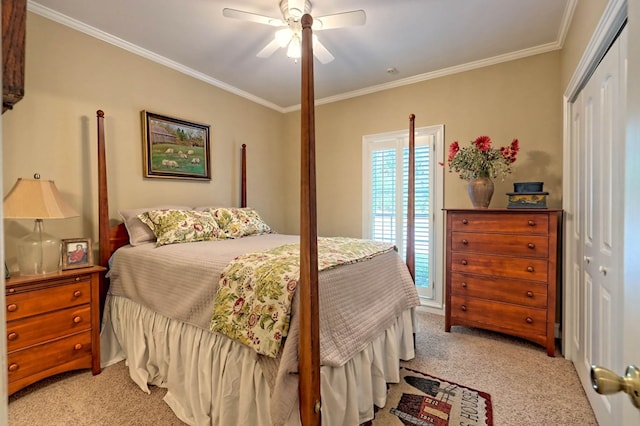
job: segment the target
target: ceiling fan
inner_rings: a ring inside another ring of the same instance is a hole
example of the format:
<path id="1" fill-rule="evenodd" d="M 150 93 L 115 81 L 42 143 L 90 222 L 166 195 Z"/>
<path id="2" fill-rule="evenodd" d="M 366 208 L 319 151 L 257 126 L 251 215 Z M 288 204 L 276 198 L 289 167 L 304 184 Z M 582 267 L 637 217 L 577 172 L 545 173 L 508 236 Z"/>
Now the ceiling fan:
<path id="1" fill-rule="evenodd" d="M 223 8 L 223 16 L 230 18 L 238 19 L 276 27 L 286 27 L 275 32 L 275 37 L 255 56 L 268 59 L 277 49 L 287 47 L 287 56 L 296 59 L 301 57 L 301 42 L 302 30 L 300 21 L 303 15 L 311 11 L 311 0 L 281 0 L 279 5 L 283 18 L 276 18 L 229 8 Z M 366 13 L 362 10 L 352 10 L 313 18 L 313 31 L 340 28 L 350 26 L 364 25 L 366 21 Z M 323 65 L 330 62 L 335 58 L 318 39 L 314 33 L 313 38 L 314 55 Z"/>

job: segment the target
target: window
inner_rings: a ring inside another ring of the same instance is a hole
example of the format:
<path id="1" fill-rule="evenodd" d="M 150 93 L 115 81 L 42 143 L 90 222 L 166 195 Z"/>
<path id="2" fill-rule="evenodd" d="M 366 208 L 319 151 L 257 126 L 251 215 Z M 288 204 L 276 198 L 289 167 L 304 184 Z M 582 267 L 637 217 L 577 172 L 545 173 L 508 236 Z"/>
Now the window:
<path id="1" fill-rule="evenodd" d="M 408 192 L 408 147 L 409 137 L 407 131 L 396 132 L 366 136 L 363 139 L 363 237 L 395 243 L 401 256 L 406 259 L 406 224 Z M 415 281 L 424 304 L 435 305 L 440 308 L 442 304 L 442 245 L 443 217 L 442 212 L 443 168 L 438 166 L 438 162 L 443 162 L 443 126 L 433 126 L 416 129 L 415 146 L 415 266 Z"/>

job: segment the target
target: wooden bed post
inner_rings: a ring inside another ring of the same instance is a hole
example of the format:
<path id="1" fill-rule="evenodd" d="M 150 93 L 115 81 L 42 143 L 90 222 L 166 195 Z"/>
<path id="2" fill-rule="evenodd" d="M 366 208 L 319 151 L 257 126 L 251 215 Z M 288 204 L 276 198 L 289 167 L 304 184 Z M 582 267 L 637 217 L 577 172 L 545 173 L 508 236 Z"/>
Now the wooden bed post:
<path id="1" fill-rule="evenodd" d="M 240 207 L 247 207 L 246 179 L 246 144 L 242 144 L 241 153 L 241 196 Z"/>
<path id="2" fill-rule="evenodd" d="M 415 283 L 415 114 L 410 114 L 409 118 L 410 122 L 409 131 L 409 153 L 408 176 L 408 189 L 407 212 L 407 223 L 406 264 Z"/>
<path id="3" fill-rule="evenodd" d="M 319 333 L 317 235 L 316 185 L 315 154 L 314 91 L 313 81 L 312 18 L 306 13 L 302 18 L 302 55 L 301 59 L 302 75 L 301 102 L 301 201 L 300 264 L 299 301 L 300 328 L 299 335 L 299 380 L 300 414 L 302 426 L 321 425 L 320 407 L 320 350 Z"/>
<path id="4" fill-rule="evenodd" d="M 111 252 L 110 241 L 109 213 L 107 185 L 105 144 L 104 119 L 104 112 L 97 109 L 98 174 L 98 217 L 99 227 L 98 231 L 99 247 L 99 253 L 98 257 L 100 266 L 108 267 L 108 263 Z M 101 273 L 99 285 L 100 301 L 100 312 L 103 313 L 107 289 L 105 274 Z"/>

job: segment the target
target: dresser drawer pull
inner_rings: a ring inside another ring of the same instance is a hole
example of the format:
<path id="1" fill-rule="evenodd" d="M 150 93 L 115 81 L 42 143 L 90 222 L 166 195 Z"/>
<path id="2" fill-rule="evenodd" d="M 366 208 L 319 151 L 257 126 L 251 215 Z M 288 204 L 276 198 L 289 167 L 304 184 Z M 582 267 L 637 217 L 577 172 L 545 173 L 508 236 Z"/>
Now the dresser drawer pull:
<path id="1" fill-rule="evenodd" d="M 74 345 L 74 350 L 76 350 L 77 351 L 82 349 L 83 347 L 84 346 L 80 343 L 78 343 Z"/>
<path id="2" fill-rule="evenodd" d="M 73 318 L 73 322 L 76 324 L 80 323 L 81 321 L 82 323 L 82 317 L 80 316 L 76 316 Z"/>
<path id="3" fill-rule="evenodd" d="M 19 369 L 19 365 L 15 363 L 13 363 L 8 366 L 9 373 L 10 372 L 14 372 L 18 370 Z"/>
<path id="4" fill-rule="evenodd" d="M 81 296 L 82 294 L 83 293 L 79 290 L 75 290 L 73 294 L 74 298 L 75 296 L 76 298 Z"/>
<path id="5" fill-rule="evenodd" d="M 466 259 L 463 259 L 461 262 L 462 265 L 467 265 L 468 263 Z"/>
<path id="6" fill-rule="evenodd" d="M 17 309 L 18 308 L 16 304 L 10 304 L 7 306 L 7 310 L 10 312 L 15 312 Z"/>
<path id="7" fill-rule="evenodd" d="M 468 240 L 464 239 L 461 241 L 463 245 L 468 245 L 469 241 L 468 243 Z"/>
<path id="8" fill-rule="evenodd" d="M 461 287 L 466 288 L 467 288 L 468 284 L 465 282 L 461 282 Z"/>
<path id="9" fill-rule="evenodd" d="M 18 339 L 18 334 L 15 332 L 10 332 L 7 337 L 8 341 L 14 341 Z"/>
<path id="10" fill-rule="evenodd" d="M 533 266 L 529 266 L 525 269 L 529 272 L 534 272 L 534 268 Z"/>
<path id="11" fill-rule="evenodd" d="M 529 220 L 528 223 L 529 226 L 536 226 L 536 224 L 534 220 Z"/>
<path id="12" fill-rule="evenodd" d="M 534 296 L 533 292 L 529 291 L 527 291 L 526 296 L 532 298 Z"/>
<path id="13" fill-rule="evenodd" d="M 527 317 L 526 320 L 526 321 L 528 324 L 532 324 L 533 323 L 533 319 L 531 317 Z"/>
<path id="14" fill-rule="evenodd" d="M 462 219 L 462 224 L 466 225 L 468 224 L 468 220 L 466 219 Z"/>
<path id="15" fill-rule="evenodd" d="M 528 243 L 528 245 L 527 245 L 529 249 L 533 249 L 535 248 L 535 244 L 533 243 Z"/>
<path id="16" fill-rule="evenodd" d="M 466 305 L 461 305 L 460 309 L 463 311 L 467 311 L 467 309 Z"/>

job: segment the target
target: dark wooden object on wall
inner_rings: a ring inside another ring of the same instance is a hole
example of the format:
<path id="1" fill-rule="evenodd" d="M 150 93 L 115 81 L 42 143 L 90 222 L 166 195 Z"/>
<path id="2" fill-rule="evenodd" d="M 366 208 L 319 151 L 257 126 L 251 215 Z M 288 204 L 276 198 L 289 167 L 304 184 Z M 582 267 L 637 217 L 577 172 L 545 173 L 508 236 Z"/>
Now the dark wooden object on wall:
<path id="1" fill-rule="evenodd" d="M 24 95 L 25 45 L 26 21 L 26 0 L 2 0 L 2 32 L 3 88 L 3 106 L 2 113 L 13 108 L 13 107 Z"/>

